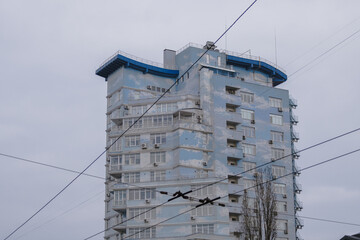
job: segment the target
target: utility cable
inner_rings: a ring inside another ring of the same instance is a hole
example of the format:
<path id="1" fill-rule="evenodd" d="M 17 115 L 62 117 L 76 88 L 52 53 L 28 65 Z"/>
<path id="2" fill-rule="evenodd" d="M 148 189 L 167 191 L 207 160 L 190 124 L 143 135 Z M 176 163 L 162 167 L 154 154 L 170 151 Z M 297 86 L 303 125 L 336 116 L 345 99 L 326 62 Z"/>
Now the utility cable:
<path id="1" fill-rule="evenodd" d="M 5 153 L 0 153 L 0 156 L 4 156 L 6 157 L 15 159 L 31 163 L 35 164 L 52 168 L 78 174 L 81 172 L 77 171 L 61 167 L 55 165 L 51 165 L 49 164 L 36 161 L 23 158 L 12 155 L 4 154 Z M 133 183 L 121 182 L 121 184 L 125 184 L 131 186 L 143 189 L 147 189 L 150 187 L 145 187 L 139 186 Z M 104 178 L 99 176 L 83 173 L 83 175 L 99 179 L 103 180 L 107 180 Z M 160 192 L 162 192 L 158 190 L 156 190 L 154 191 Z M 169 196 L 173 196 L 171 195 L 169 194 Z"/>
<path id="2" fill-rule="evenodd" d="M 55 199 L 66 189 L 76 180 L 87 170 L 101 157 L 125 134 L 142 118 L 143 118 L 146 113 L 156 104 L 160 101 L 160 99 L 174 87 L 185 74 L 189 72 L 192 67 L 217 43 L 237 22 L 257 1 L 258 0 L 254 0 L 250 5 L 225 31 L 225 32 L 221 34 L 219 38 L 207 48 L 203 54 L 201 54 L 199 58 L 178 78 L 176 80 L 165 92 L 161 94 L 159 98 L 141 115 L 110 145 L 97 157 L 82 171 L 72 180 L 61 190 L 45 204 L 31 216 L 24 222 L 8 235 L 4 240 L 8 239 L 11 236 L 21 228 L 34 217 L 53 201 Z"/>
<path id="3" fill-rule="evenodd" d="M 320 58 L 325 55 L 329 52 L 336 48 L 336 47 L 340 45 L 360 32 L 360 29 L 357 30 L 357 31 L 353 33 L 349 36 L 344 39 L 326 51 L 303 66 L 301 67 L 297 70 L 289 75 L 287 76 L 289 77 L 293 76 L 295 74 L 308 66 Z"/>
<path id="4" fill-rule="evenodd" d="M 0 156 L 4 156 L 6 157 L 15 159 L 27 162 L 52 168 L 69 172 L 74 173 L 80 174 L 79 173 L 81 172 L 73 170 L 57 166 L 40 162 L 27 159 L 15 156 L 2 153 L 0 153 Z M 98 176 L 85 173 L 83 173 L 83 175 L 99 179 L 104 180 L 105 180 L 105 178 Z"/>
<path id="5" fill-rule="evenodd" d="M 228 197 L 228 194 L 221 197 L 217 197 L 212 200 L 207 202 L 203 200 L 202 201 L 200 200 L 201 204 L 200 204 L 195 207 L 191 208 L 172 217 L 166 219 L 162 221 L 150 226 L 143 229 L 133 234 L 127 236 L 121 239 L 126 239 L 152 228 L 163 223 L 189 212 L 203 205 L 210 203 L 213 201 L 221 199 L 225 197 Z M 300 171 L 304 171 L 309 169 L 335 160 L 357 152 L 360 151 L 360 148 L 353 151 L 345 153 L 336 157 L 311 165 L 300 170 Z M 275 179 L 271 179 L 269 180 L 247 188 L 240 191 L 234 193 L 236 193 L 243 192 L 251 189 L 263 184 L 265 184 L 269 182 L 272 182 L 280 178 L 295 174 L 297 172 L 290 172 L 290 173 L 280 176 Z M 85 240 L 87 240 L 103 232 L 105 231 L 103 231 L 84 239 Z M 117 224 L 118 225 L 122 224 L 124 222 Z M 195 199 L 193 198 L 188 198 L 191 199 Z"/>

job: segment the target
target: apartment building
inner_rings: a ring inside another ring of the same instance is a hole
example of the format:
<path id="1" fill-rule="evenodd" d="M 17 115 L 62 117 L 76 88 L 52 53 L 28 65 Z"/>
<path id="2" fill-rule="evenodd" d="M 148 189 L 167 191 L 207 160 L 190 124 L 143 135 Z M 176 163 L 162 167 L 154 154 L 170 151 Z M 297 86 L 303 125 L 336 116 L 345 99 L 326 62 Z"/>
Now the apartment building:
<path id="1" fill-rule="evenodd" d="M 298 231 L 303 225 L 296 213 L 303 208 L 297 196 L 301 191 L 301 187 L 296 180 L 298 170 L 295 162 L 298 157 L 294 144 L 299 138 L 294 129 L 298 118 L 292 113 L 297 104 L 289 95 L 288 91 L 277 87 L 288 79 L 285 71 L 271 62 L 259 57 L 250 56 L 218 49 L 209 42 L 205 45 L 189 44 L 177 51 L 164 49 L 164 64 L 159 64 L 118 51 L 99 67 L 95 74 L 104 78 L 107 84 L 107 143 L 108 149 L 106 159 L 105 240 L 132 239 L 244 239 L 241 221 L 241 201 L 244 190 L 254 185 L 254 168 L 267 162 L 273 174 L 278 209 L 277 224 L 278 240 L 299 239 Z M 197 199 L 222 197 L 215 202 L 224 203 L 225 207 L 208 204 L 192 210 L 200 202 L 181 198 L 167 202 L 170 197 L 160 192 L 174 193 L 178 191 L 183 193 L 193 190 L 188 196 Z M 154 102 L 179 78 L 178 82 L 153 106 Z M 187 70 L 208 48 L 210 50 L 187 72 Z M 168 221 L 157 224 L 187 210 L 190 211 Z M 275 178 L 292 172 L 295 174 L 282 178 Z M 116 141 L 133 123 L 132 128 Z M 149 109 L 145 116 L 138 120 L 136 119 Z M 249 189 L 249 197 L 254 196 L 253 190 Z"/>

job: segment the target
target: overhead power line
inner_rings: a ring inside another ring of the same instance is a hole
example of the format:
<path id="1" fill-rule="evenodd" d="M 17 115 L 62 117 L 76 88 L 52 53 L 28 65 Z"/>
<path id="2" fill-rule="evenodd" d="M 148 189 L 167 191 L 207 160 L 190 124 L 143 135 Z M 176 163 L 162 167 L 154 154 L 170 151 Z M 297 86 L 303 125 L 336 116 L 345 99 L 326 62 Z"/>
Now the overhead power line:
<path id="1" fill-rule="evenodd" d="M 61 167 L 49 164 L 40 162 L 27 159 L 15 156 L 2 153 L 0 153 L 0 156 L 2 156 L 6 157 L 23 161 L 30 163 L 31 163 L 35 164 L 52 168 L 69 172 L 74 173 L 80 174 L 79 173 L 81 172 L 73 170 L 66 168 Z M 104 177 L 89 174 L 83 173 L 83 175 L 99 179 L 103 180 L 106 178 L 102 178 Z"/>
<path id="2" fill-rule="evenodd" d="M 221 199 L 228 196 L 228 194 L 225 194 L 227 195 L 215 197 L 213 200 L 206 202 L 205 199 L 201 200 L 202 199 L 198 199 L 201 204 L 200 204 L 195 207 L 189 209 L 174 216 L 164 220 L 160 222 L 145 228 L 135 233 L 125 237 L 122 239 L 126 239 L 145 231 L 172 219 L 189 212 L 195 209 L 200 206 L 213 202 L 213 201 Z M 300 170 L 298 171 L 304 171 L 315 167 L 335 160 L 355 153 L 359 151 L 360 151 L 360 148 L 353 151 L 345 153 L 336 157 L 311 165 Z M 272 182 L 278 179 L 285 177 L 289 175 L 296 174 L 296 172 L 290 172 L 290 173 L 280 176 L 275 179 L 271 179 L 267 181 L 258 184 L 239 191 L 234 193 L 238 193 L 243 192 L 256 187 L 262 184 L 265 184 L 269 182 Z M 101 231 L 101 232 L 95 234 L 91 236 L 84 239 L 85 240 L 92 238 L 105 231 Z M 129 220 L 126 220 L 111 227 L 107 229 L 109 229 L 113 228 L 113 227 L 124 223 Z M 190 197 L 189 200 L 193 200 L 196 198 Z M 151 208 L 153 209 L 157 207 L 158 206 Z M 164 202 L 163 204 L 160 205 L 164 205 Z M 140 215 L 143 213 L 139 214 Z"/>
<path id="3" fill-rule="evenodd" d="M 159 102 L 161 98 L 172 89 L 185 74 L 189 72 L 202 57 L 227 33 L 238 21 L 257 1 L 258 0 L 254 0 L 250 5 L 220 36 L 210 47 L 205 50 L 203 54 L 201 54 L 199 58 L 178 78 L 176 80 L 164 93 L 160 95 L 158 99 L 141 115 L 111 144 L 97 157 L 82 171 L 62 189 L 53 197 L 47 202 L 24 222 L 8 235 L 4 240 L 8 239 L 11 236 L 21 228 L 34 217 L 53 201 L 55 199 L 64 191 L 98 160 L 101 157 L 105 154 L 108 150 L 112 146 L 138 122 L 153 106 Z"/>
<path id="4" fill-rule="evenodd" d="M 344 221 L 331 220 L 322 218 L 318 218 L 305 216 L 299 215 L 299 217 L 306 219 L 314 220 L 319 221 L 334 223 L 339 224 L 347 225 L 356 226 L 360 226 L 360 224 L 355 223 L 343 222 Z"/>
<path id="5" fill-rule="evenodd" d="M 340 45 L 356 35 L 356 34 L 360 32 L 360 29 L 359 29 L 353 33 L 349 36 L 344 39 L 329 49 L 312 60 L 303 66 L 301 67 L 297 70 L 289 75 L 287 76 L 290 77 L 297 73 L 311 64 L 317 60 L 331 51 Z"/>

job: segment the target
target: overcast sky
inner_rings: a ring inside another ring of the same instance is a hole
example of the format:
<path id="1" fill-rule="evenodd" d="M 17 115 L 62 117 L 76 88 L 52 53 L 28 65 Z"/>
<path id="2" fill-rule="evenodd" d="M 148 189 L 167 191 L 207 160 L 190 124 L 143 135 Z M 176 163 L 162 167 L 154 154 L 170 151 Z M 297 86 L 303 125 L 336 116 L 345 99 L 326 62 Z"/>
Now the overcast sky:
<path id="1" fill-rule="evenodd" d="M 177 50 L 190 42 L 203 44 L 208 40 L 214 41 L 251 2 L 247 0 L 238 1 L 113 1 L 77 0 L 73 1 L 55 0 L 10 1 L 0 0 L 0 153 L 12 155 L 76 170 L 82 170 L 105 149 L 106 84 L 104 79 L 95 75 L 95 71 L 104 60 L 119 50 L 150 60 L 162 62 L 162 53 L 165 48 Z M 217 45 L 221 48 L 237 52 L 244 52 L 251 48 L 251 54 L 263 57 L 286 69 L 290 79 L 278 87 L 288 89 L 293 97 L 298 100 L 298 107 L 295 112 L 300 121 L 295 130 L 300 133 L 299 149 L 360 127 L 359 91 L 360 87 L 360 32 L 333 50 L 294 75 L 290 75 L 360 29 L 360 1 L 352 0 L 297 1 L 293 0 L 259 0 L 230 31 Z M 104 203 L 104 180 L 83 176 L 10 239 L 82 239 L 104 229 Z M 360 180 L 359 176 L 360 154 L 356 153 L 302 173 L 298 180 L 304 188 L 300 198 L 304 205 L 303 216 L 335 220 L 360 224 Z M 0 238 L 2 239 L 28 218 L 72 179 L 74 174 L 5 157 L 0 155 Z M 304 167 L 359 148 L 360 131 L 333 142 L 302 153 L 297 165 Z M 339 239 L 344 235 L 360 232 L 360 227 L 350 226 L 304 219 L 305 227 L 300 233 L 304 239 L 326 240 Z M 103 176 L 105 160 L 102 156 L 87 173 Z"/>

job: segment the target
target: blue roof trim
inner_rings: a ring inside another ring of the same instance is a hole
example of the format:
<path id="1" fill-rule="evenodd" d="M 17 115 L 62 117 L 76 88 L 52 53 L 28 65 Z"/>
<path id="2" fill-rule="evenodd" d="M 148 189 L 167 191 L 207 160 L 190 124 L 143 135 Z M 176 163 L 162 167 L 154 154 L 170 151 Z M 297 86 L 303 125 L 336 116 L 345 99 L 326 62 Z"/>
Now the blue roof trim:
<path id="1" fill-rule="evenodd" d="M 164 77 L 176 78 L 179 74 L 179 70 L 175 70 L 162 68 L 155 66 L 146 64 L 126 57 L 119 54 L 118 54 L 107 62 L 102 66 L 98 69 L 96 71 L 96 75 L 106 78 L 111 74 L 123 66 L 135 69 L 144 73 L 147 73 Z"/>
<path id="2" fill-rule="evenodd" d="M 271 65 L 267 63 L 262 61 L 244 58 L 234 56 L 230 55 L 226 55 L 226 60 L 228 65 L 229 64 L 239 66 L 247 68 L 254 68 L 265 73 L 270 75 L 273 79 L 273 87 L 274 87 L 286 81 L 287 79 L 287 75 L 283 72 Z"/>

